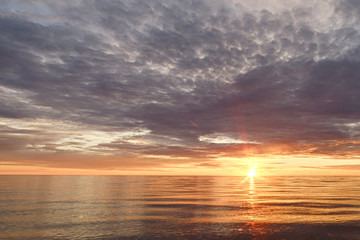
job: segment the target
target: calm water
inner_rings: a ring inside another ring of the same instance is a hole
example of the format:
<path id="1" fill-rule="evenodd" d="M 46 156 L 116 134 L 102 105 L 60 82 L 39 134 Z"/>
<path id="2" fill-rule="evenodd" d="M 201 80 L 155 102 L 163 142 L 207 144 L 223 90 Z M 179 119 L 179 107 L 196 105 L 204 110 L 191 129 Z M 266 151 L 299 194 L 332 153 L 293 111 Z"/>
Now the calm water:
<path id="1" fill-rule="evenodd" d="M 200 177 L 82 176 L 0 176 L 0 239 L 173 239 L 345 239 L 360 239 L 360 177 L 269 177 L 246 182 L 243 177 Z"/>

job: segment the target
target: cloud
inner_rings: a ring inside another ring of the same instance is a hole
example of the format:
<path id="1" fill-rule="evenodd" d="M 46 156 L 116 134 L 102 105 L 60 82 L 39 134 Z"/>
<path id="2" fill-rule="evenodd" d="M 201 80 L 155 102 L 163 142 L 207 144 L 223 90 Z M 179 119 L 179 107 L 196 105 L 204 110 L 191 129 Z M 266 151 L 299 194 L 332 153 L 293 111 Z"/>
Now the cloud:
<path id="1" fill-rule="evenodd" d="M 343 170 L 353 170 L 357 171 L 360 170 L 360 165 L 353 164 L 350 164 L 346 165 L 337 165 L 323 166 L 319 167 L 307 166 L 302 166 L 303 168 L 307 168 L 322 169 L 326 169 Z"/>
<path id="2" fill-rule="evenodd" d="M 333 169 L 349 170 L 360 170 L 360 165 L 334 165 L 332 166 L 327 166 L 324 168 Z"/>
<path id="3" fill-rule="evenodd" d="M 4 127 L 10 127 L 9 119 L 21 122 L 53 121 L 65 122 L 73 126 L 72 132 L 59 133 L 60 126 L 46 127 L 38 126 L 36 132 L 18 133 L 1 132 L 2 151 L 87 152 L 118 157 L 120 162 L 132 157 L 139 164 L 142 155 L 165 156 L 169 158 L 184 158 L 182 162 L 203 161 L 200 165 L 212 165 L 209 159 L 232 154 L 236 156 L 263 154 L 292 154 L 345 155 L 349 157 L 358 153 L 357 145 L 349 151 L 348 145 L 340 143 L 354 141 L 359 135 L 359 83 L 359 9 L 355 1 L 319 1 L 314 2 L 292 1 L 286 6 L 279 3 L 269 4 L 265 1 L 227 1 L 150 1 L 74 1 L 70 4 L 35 1 L 30 2 L 6 1 L 0 10 L 0 39 L 1 91 L 0 116 L 4 121 Z M 145 136 L 125 138 L 116 133 L 135 131 L 146 131 Z M 100 142 L 88 140 L 86 136 L 98 131 L 103 138 Z M 225 142 L 216 140 L 220 136 L 227 136 Z M 22 127 L 11 126 L 18 131 L 25 131 Z M 149 164 L 157 161 L 149 158 Z M 336 152 L 332 145 L 337 142 Z"/>

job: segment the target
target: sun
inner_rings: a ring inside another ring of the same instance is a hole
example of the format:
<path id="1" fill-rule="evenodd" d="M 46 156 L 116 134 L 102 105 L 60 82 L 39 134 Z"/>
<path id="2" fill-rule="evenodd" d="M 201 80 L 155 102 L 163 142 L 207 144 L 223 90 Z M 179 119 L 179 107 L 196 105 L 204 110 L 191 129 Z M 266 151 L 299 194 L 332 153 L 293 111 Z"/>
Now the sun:
<path id="1" fill-rule="evenodd" d="M 247 172 L 247 175 L 251 178 L 252 178 L 256 176 L 256 172 L 255 169 L 251 169 L 251 170 Z"/>
<path id="2" fill-rule="evenodd" d="M 256 175 L 256 170 L 257 164 L 253 166 L 247 173 L 248 177 L 250 178 L 254 178 Z"/>

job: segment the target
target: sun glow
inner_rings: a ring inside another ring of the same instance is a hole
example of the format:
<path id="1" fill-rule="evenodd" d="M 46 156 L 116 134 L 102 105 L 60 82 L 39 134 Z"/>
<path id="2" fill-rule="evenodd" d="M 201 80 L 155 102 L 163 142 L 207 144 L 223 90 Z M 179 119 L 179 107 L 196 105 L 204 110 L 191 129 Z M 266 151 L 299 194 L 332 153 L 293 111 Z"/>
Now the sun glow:
<path id="1" fill-rule="evenodd" d="M 254 178 L 256 175 L 256 170 L 257 164 L 251 168 L 247 173 L 248 177 L 250 178 Z"/>
<path id="2" fill-rule="evenodd" d="M 255 169 L 251 169 L 248 173 L 247 171 L 247 175 L 251 178 L 255 177 L 256 176 L 256 172 Z"/>

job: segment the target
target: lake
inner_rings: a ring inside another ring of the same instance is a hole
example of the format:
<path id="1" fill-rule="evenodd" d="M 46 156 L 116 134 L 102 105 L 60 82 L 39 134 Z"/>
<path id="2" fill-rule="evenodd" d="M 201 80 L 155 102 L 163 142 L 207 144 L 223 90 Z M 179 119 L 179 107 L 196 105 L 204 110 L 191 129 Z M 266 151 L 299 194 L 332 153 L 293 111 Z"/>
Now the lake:
<path id="1" fill-rule="evenodd" d="M 360 177 L 256 177 L 252 180 L 243 177 L 165 176 L 0 176 L 0 239 L 178 239 L 290 239 L 360 239 Z"/>

